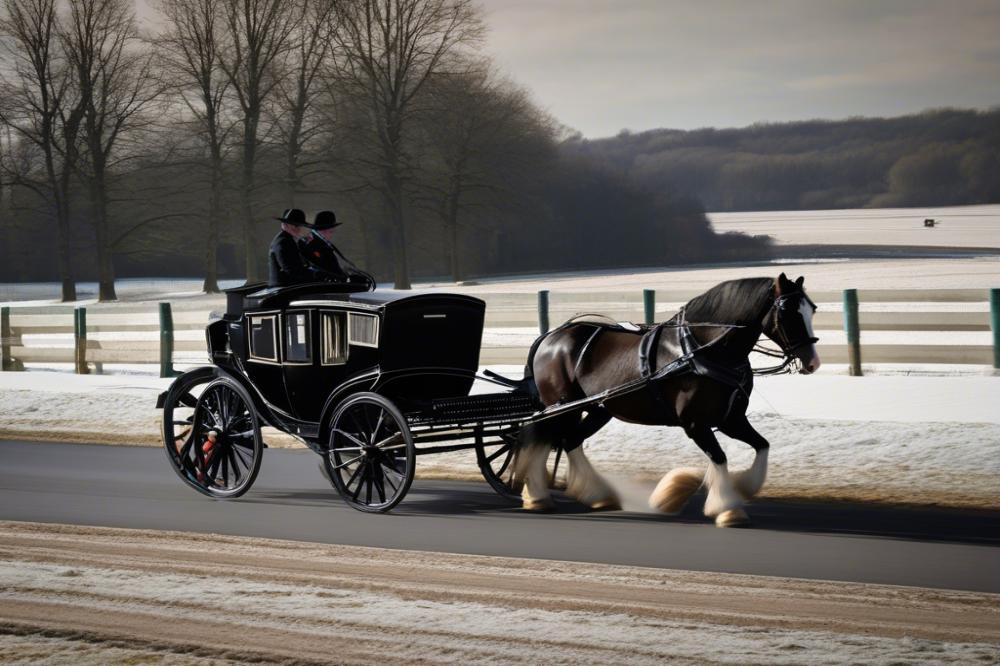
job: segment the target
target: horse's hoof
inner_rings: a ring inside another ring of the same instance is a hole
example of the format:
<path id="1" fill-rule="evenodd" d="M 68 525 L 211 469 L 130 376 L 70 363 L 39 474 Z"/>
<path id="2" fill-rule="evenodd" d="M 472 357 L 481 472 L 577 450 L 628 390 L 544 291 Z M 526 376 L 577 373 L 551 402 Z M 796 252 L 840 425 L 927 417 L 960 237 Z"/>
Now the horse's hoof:
<path id="1" fill-rule="evenodd" d="M 715 521 L 716 527 L 738 527 L 750 525 L 750 519 L 746 512 L 740 508 L 736 508 L 722 512 L 716 517 Z"/>
<path id="2" fill-rule="evenodd" d="M 622 508 L 620 500 L 616 497 L 610 497 L 590 503 L 589 507 L 593 510 L 597 511 L 608 510 L 606 511 L 619 510 Z"/>
<path id="3" fill-rule="evenodd" d="M 551 498 L 539 499 L 530 499 L 524 498 L 522 506 L 522 510 L 538 513 L 549 513 L 555 511 L 555 503 Z"/>
<path id="4" fill-rule="evenodd" d="M 667 514 L 674 515 L 680 513 L 691 497 L 703 483 L 703 473 L 699 470 L 683 468 L 673 470 L 663 477 L 650 496 L 649 501 L 650 508 Z"/>

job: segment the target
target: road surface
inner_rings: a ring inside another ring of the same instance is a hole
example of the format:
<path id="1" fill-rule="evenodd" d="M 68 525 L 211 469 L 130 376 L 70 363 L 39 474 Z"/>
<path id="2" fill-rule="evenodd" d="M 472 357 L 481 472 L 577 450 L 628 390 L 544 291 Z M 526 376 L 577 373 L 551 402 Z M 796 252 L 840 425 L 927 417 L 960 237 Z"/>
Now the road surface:
<path id="1" fill-rule="evenodd" d="M 393 514 L 365 515 L 346 506 L 319 473 L 316 456 L 308 451 L 267 450 L 255 487 L 240 500 L 219 501 L 200 496 L 175 477 L 160 449 L 4 441 L 0 443 L 0 519 L 113 527 L 171 530 L 390 548 L 590 562 L 688 570 L 1000 592 L 1000 518 L 997 514 L 842 505 L 821 506 L 761 501 L 749 508 L 756 526 L 737 530 L 717 529 L 699 514 L 696 500 L 679 518 L 634 512 L 589 512 L 563 498 L 555 515 L 528 515 L 481 483 L 418 480 Z"/>

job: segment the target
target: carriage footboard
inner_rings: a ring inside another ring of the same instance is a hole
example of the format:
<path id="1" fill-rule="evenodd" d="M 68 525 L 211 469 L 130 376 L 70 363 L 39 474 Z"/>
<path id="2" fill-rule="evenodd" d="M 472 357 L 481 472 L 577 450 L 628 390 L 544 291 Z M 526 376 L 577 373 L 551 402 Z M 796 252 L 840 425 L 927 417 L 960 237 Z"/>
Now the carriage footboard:
<path id="1" fill-rule="evenodd" d="M 454 425 L 458 426 L 476 424 L 503 422 L 515 422 L 523 420 L 538 411 L 538 406 L 533 397 L 526 393 L 515 391 L 493 393 L 432 400 L 430 407 L 416 413 L 406 414 L 409 424 L 417 426 Z"/>

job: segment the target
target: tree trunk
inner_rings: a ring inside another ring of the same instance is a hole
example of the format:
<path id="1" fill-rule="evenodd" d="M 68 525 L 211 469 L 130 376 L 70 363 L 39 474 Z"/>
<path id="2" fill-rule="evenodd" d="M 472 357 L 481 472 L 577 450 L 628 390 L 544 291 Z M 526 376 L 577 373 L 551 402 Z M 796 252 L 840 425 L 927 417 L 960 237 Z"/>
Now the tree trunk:
<path id="1" fill-rule="evenodd" d="M 390 188 L 389 202 L 394 264 L 394 289 L 411 289 L 408 266 L 407 237 L 405 226 L 406 217 L 403 205 L 403 197 L 402 186 L 399 180 L 393 176 L 389 176 Z"/>
<path id="2" fill-rule="evenodd" d="M 244 156 L 242 174 L 241 213 L 244 229 L 246 284 L 262 281 L 259 263 L 252 204 L 254 181 L 255 138 L 244 138 Z"/>
<path id="3" fill-rule="evenodd" d="M 72 276 L 70 227 L 69 222 L 69 211 L 68 180 L 58 175 L 55 168 L 55 160 L 51 146 L 45 146 L 45 157 L 47 174 L 52 190 L 53 200 L 55 205 L 57 237 L 57 269 L 60 277 L 61 287 L 61 302 L 71 302 L 77 300 L 75 281 Z"/>
<path id="4" fill-rule="evenodd" d="M 71 244 L 68 202 L 63 201 L 62 203 L 57 202 L 57 224 L 58 240 L 57 261 L 61 284 L 61 302 L 72 302 L 77 300 L 76 284 L 72 274 L 71 255 Z"/>
<path id="5" fill-rule="evenodd" d="M 458 221 L 458 193 L 452 193 L 448 198 L 446 217 L 446 224 L 449 234 L 451 272 L 454 283 L 458 283 L 464 280 L 461 269 L 460 246 L 460 233 Z"/>
<path id="6" fill-rule="evenodd" d="M 213 157 L 212 166 L 207 243 L 205 257 L 205 276 L 202 290 L 206 293 L 219 293 L 218 274 L 219 217 L 221 213 L 222 180 L 221 165 L 217 159 Z"/>
<path id="7" fill-rule="evenodd" d="M 101 302 L 117 300 L 113 259 L 113 250 L 108 226 L 105 184 L 101 175 L 95 175 L 91 182 L 91 202 L 93 210 L 97 244 L 98 276 L 99 287 L 98 298 Z"/>

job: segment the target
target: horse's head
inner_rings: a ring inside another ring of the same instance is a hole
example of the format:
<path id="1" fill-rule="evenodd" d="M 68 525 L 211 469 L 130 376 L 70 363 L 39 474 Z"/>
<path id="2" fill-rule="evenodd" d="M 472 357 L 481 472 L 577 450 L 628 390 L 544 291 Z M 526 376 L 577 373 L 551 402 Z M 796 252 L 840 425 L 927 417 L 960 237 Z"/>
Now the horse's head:
<path id="1" fill-rule="evenodd" d="M 764 322 L 764 334 L 780 346 L 785 354 L 797 358 L 801 365 L 801 373 L 810 374 L 819 369 L 821 362 L 814 345 L 818 340 L 813 331 L 812 319 L 817 307 L 806 294 L 803 287 L 804 277 L 800 277 L 793 282 L 782 273 L 775 282 L 775 301 Z"/>

